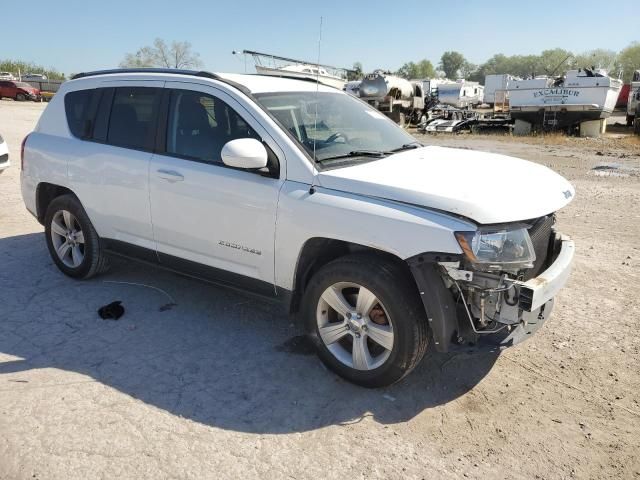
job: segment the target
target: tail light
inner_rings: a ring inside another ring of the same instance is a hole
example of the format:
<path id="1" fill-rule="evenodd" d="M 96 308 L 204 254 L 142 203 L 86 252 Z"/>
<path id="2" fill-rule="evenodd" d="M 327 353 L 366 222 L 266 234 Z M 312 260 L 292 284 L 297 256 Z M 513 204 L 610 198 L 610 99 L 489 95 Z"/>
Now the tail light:
<path id="1" fill-rule="evenodd" d="M 25 147 L 29 134 L 27 134 L 24 138 L 21 144 L 21 152 L 20 156 L 21 160 L 21 171 L 25 170 L 24 169 L 24 155 Z"/>

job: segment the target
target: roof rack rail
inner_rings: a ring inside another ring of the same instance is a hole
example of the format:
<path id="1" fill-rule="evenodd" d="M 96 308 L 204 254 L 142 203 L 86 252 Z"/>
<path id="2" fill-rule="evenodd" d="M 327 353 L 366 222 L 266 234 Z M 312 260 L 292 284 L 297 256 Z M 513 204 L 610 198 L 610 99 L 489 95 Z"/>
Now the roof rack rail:
<path id="1" fill-rule="evenodd" d="M 71 80 L 93 76 L 126 73 L 168 73 L 184 75 L 188 75 L 208 78 L 213 79 L 220 79 L 220 77 L 210 72 L 204 71 L 164 68 L 122 68 L 118 69 L 109 69 L 78 73 L 71 78 Z"/>
<path id="2" fill-rule="evenodd" d="M 298 80 L 308 82 L 316 83 L 327 87 L 334 88 L 339 90 L 338 88 L 331 85 L 326 84 L 319 80 L 311 77 L 306 77 L 291 75 L 287 75 L 286 73 L 280 74 L 268 74 L 254 73 L 249 75 L 280 78 L 287 79 Z"/>

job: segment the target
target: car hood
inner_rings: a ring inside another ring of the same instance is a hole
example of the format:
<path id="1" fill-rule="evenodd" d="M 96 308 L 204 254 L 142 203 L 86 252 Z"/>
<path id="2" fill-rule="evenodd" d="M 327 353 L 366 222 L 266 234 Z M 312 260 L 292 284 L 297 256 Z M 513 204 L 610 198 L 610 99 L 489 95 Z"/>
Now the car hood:
<path id="1" fill-rule="evenodd" d="M 497 154 L 467 150 L 429 146 L 400 153 L 381 159 L 348 167 L 326 170 L 319 174 L 318 183 L 323 187 L 363 195 L 407 203 L 448 212 L 471 219 L 481 224 L 491 224 L 533 219 L 556 211 L 570 202 L 575 194 L 574 187 L 563 177 L 546 167 L 529 161 Z"/>

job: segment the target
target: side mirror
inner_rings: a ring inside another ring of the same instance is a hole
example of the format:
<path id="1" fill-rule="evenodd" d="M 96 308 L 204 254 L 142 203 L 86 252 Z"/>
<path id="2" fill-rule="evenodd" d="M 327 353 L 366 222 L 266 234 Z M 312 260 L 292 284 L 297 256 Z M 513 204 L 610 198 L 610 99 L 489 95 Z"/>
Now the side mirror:
<path id="1" fill-rule="evenodd" d="M 223 147 L 221 153 L 223 163 L 228 166 L 237 168 L 248 169 L 260 169 L 267 166 L 268 158 L 267 150 L 261 142 L 252 138 L 243 138 L 229 141 Z"/>

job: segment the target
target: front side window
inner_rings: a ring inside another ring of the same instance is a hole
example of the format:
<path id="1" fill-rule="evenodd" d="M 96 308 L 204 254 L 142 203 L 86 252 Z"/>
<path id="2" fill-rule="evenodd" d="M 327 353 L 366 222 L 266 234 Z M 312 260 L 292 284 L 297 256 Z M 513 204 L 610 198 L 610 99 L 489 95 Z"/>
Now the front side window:
<path id="1" fill-rule="evenodd" d="M 111 109 L 107 138 L 107 143 L 117 146 L 145 150 L 152 150 L 155 138 L 155 128 L 161 89 L 145 87 L 122 87 L 116 88 Z"/>
<path id="2" fill-rule="evenodd" d="M 321 163 L 347 158 L 352 162 L 360 158 L 382 157 L 405 148 L 415 148 L 419 146 L 414 138 L 387 118 L 381 113 L 349 95 L 343 93 L 323 92 L 279 92 L 256 94 L 255 96 L 260 104 L 276 119 L 281 126 L 291 134 L 312 158 Z"/>
<path id="3" fill-rule="evenodd" d="M 167 133 L 166 149 L 167 153 L 186 158 L 212 163 L 222 163 L 221 156 L 221 150 L 226 143 L 232 140 L 242 138 L 254 138 L 260 140 L 259 136 L 234 110 L 221 100 L 210 95 L 199 92 L 186 90 L 173 90 L 171 96 Z"/>

